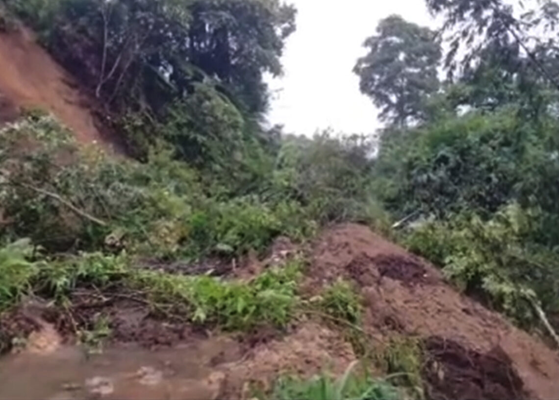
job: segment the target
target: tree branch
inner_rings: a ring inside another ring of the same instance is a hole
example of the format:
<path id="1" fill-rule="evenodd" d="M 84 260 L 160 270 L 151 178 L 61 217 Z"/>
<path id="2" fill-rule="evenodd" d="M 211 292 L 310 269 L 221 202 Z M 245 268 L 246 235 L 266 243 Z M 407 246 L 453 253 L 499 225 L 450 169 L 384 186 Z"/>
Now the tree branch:
<path id="1" fill-rule="evenodd" d="M 555 342 L 556 346 L 559 348 L 559 335 L 555 331 L 547 318 L 545 313 L 536 300 L 529 296 L 525 296 L 528 301 L 534 309 L 538 317 L 549 334 Z"/>
<path id="2" fill-rule="evenodd" d="M 22 183 L 17 184 L 49 197 L 55 200 L 64 205 L 75 213 L 84 218 L 103 227 L 107 226 L 106 222 L 97 218 L 74 206 L 74 205 L 57 194 L 48 191 L 28 184 Z"/>

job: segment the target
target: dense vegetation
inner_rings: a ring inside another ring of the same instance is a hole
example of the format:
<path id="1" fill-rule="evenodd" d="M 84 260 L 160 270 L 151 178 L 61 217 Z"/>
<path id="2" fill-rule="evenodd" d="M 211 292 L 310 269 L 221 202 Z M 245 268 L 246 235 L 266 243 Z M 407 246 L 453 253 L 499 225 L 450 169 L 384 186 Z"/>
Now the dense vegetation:
<path id="1" fill-rule="evenodd" d="M 107 123 L 126 142 L 131 158 L 117 160 L 94 148 L 77 148 L 70 134 L 49 117 L 33 113 L 0 133 L 0 311 L 10 309 L 31 293 L 63 302 L 77 286 L 115 287 L 125 290 L 149 290 L 153 306 L 164 313 L 187 315 L 190 321 L 232 329 L 246 329 L 263 322 L 284 328 L 292 317 L 309 306 L 297 293 L 300 259 L 279 270 L 273 269 L 247 283 L 206 276 L 170 275 L 131 267 L 146 260 L 168 263 L 179 261 L 195 266 L 205 258 L 235 260 L 253 250 L 262 253 L 281 234 L 301 243 L 331 221 L 357 221 L 390 235 L 437 265 L 460 289 L 504 313 L 526 329 L 554 331 L 559 313 L 559 140 L 556 22 L 559 7 L 551 0 L 530 11 L 499 1 L 427 0 L 427 7 L 445 23 L 438 32 L 392 16 L 380 21 L 375 34 L 365 41 L 366 54 L 355 65 L 361 89 L 380 110 L 384 127 L 374 136 L 349 135 L 335 138 L 326 133 L 309 138 L 283 134 L 280 127 L 262 128 L 269 101 L 264 74 L 281 74 L 280 59 L 285 40 L 295 29 L 295 9 L 276 0 L 4 0 L 5 6 L 37 30 L 46 47 L 106 106 Z M 324 377 L 309 383 L 292 378 L 279 382 L 273 397 L 315 399 L 318 390 L 362 398 L 393 398 L 392 388 L 377 382 L 363 382 L 347 376 L 337 383 Z M 358 326 L 360 307 L 349 284 L 342 282 L 324 291 L 320 312 Z"/>
<path id="2" fill-rule="evenodd" d="M 444 28 L 436 33 L 390 16 L 379 25 L 376 35 L 366 41 L 370 53 L 358 62 L 355 71 L 361 79 L 361 89 L 382 109 L 387 125 L 380 133 L 380 149 L 372 172 L 373 190 L 396 220 L 419 220 L 399 235 L 410 248 L 442 267 L 445 274 L 467 293 L 504 312 L 525 327 L 544 327 L 553 335 L 542 311 L 554 317 L 559 310 L 558 291 L 557 178 L 559 174 L 557 135 L 558 129 L 555 31 L 556 3 L 549 0 L 534 10 L 525 10 L 521 4 L 508 5 L 498 1 L 480 2 L 431 0 L 426 3 L 430 11 L 444 20 Z M 449 48 L 443 63 L 437 63 L 442 37 Z M 434 73 L 435 68 L 447 72 L 446 78 Z M 431 60 L 427 67 L 421 63 Z"/>

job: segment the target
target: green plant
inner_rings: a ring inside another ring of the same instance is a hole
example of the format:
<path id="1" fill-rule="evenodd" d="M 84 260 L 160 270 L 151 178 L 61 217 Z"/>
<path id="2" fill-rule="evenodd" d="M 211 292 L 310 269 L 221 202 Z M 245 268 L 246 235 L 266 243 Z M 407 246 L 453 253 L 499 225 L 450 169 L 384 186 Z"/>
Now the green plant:
<path id="1" fill-rule="evenodd" d="M 85 349 L 87 355 L 102 353 L 102 347 L 104 343 L 111 334 L 111 330 L 108 317 L 97 314 L 94 318 L 91 330 L 85 329 L 78 330 L 77 337 L 79 342 Z"/>
<path id="2" fill-rule="evenodd" d="M 423 361 L 423 350 L 418 339 L 405 337 L 392 337 L 387 345 L 380 351 L 373 355 L 373 361 L 383 370 L 389 374 L 393 374 L 397 383 L 402 386 L 410 388 L 418 397 L 423 398 L 423 386 L 421 374 L 421 370 Z"/>
<path id="3" fill-rule="evenodd" d="M 260 395 L 259 400 L 291 400 L 295 399 L 300 400 L 396 400 L 400 398 L 398 391 L 391 385 L 385 381 L 373 379 L 365 372 L 355 372 L 356 363 L 352 363 L 346 370 L 343 376 L 338 379 L 333 378 L 330 374 L 323 373 L 310 379 L 303 379 L 291 376 L 282 377 L 276 382 L 270 395 Z"/>
<path id="4" fill-rule="evenodd" d="M 270 324 L 284 328 L 294 315 L 295 309 L 299 301 L 297 294 L 297 284 L 300 274 L 300 262 L 293 261 L 284 266 L 268 269 L 250 281 L 228 280 L 207 276 L 180 276 L 154 272 L 139 272 L 132 276 L 133 286 L 147 291 L 151 301 L 160 308 L 178 309 L 194 322 L 202 324 L 216 324 L 224 329 L 241 330 L 264 324 Z"/>
<path id="5" fill-rule="evenodd" d="M 522 208 L 517 204 L 513 203 L 497 211 L 490 220 L 486 220 L 473 213 L 464 213 L 454 216 L 446 221 L 435 221 L 411 232 L 405 240 L 411 250 L 426 257 L 441 267 L 444 274 L 463 291 L 476 296 L 482 300 L 503 311 L 517 322 L 529 326 L 539 319 L 538 311 L 534 309 L 534 304 L 541 304 L 546 311 L 554 311 L 559 309 L 559 304 L 556 299 L 557 265 L 555 252 L 534 242 L 533 233 L 539 231 L 540 220 L 547 218 L 536 210 Z"/>
<path id="6" fill-rule="evenodd" d="M 39 32 L 42 35 L 46 37 L 52 30 L 57 16 L 61 12 L 63 4 L 66 0 L 4 0 L 6 4 L 7 8 L 23 19 Z"/>
<path id="7" fill-rule="evenodd" d="M 105 255 L 98 252 L 96 253 L 82 253 L 77 256 L 72 256 L 59 260 L 54 260 L 40 270 L 37 276 L 35 285 L 36 289 L 48 295 L 58 298 L 63 298 L 80 285 L 93 285 L 101 290 L 110 283 L 121 280 L 127 276 L 129 272 L 128 265 L 128 258 L 126 254 L 122 253 L 118 255 Z"/>
<path id="8" fill-rule="evenodd" d="M 358 325 L 361 323 L 362 305 L 362 300 L 356 289 L 351 283 L 339 278 L 336 282 L 331 285 L 326 287 L 321 294 L 319 306 L 321 310 L 335 320 L 346 321 L 351 324 Z"/>
<path id="9" fill-rule="evenodd" d="M 41 263 L 32 260 L 34 248 L 28 239 L 22 239 L 8 244 L 0 248 L 0 312 L 5 310 L 16 304 L 20 300 L 22 296 L 30 292 L 32 288 L 32 280 L 36 275 L 40 269 Z"/>

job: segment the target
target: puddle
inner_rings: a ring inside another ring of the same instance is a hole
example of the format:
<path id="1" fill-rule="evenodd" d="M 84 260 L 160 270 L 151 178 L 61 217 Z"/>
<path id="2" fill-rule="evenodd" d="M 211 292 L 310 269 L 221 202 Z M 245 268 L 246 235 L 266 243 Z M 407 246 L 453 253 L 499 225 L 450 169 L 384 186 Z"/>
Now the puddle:
<path id="1" fill-rule="evenodd" d="M 214 400 L 219 397 L 225 380 L 225 374 L 219 371 L 219 364 L 237 361 L 242 357 L 238 343 L 230 339 L 221 337 L 202 340 L 189 344 L 167 349 L 152 351 L 137 347 L 125 346 L 106 348 L 102 354 L 86 356 L 82 349 L 75 347 L 61 347 L 48 354 L 39 354 L 31 352 L 9 355 L 0 359 L 0 400 L 83 400 L 87 399 L 142 400 Z"/>

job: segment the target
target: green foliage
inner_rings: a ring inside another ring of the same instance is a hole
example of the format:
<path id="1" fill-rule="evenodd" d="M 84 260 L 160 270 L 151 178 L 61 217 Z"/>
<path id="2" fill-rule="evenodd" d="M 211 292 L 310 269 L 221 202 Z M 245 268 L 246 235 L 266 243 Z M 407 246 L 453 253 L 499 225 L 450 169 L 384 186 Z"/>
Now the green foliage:
<path id="1" fill-rule="evenodd" d="M 224 194 L 216 195 L 216 185 L 204 185 L 204 181 L 215 182 L 210 171 L 203 175 L 182 162 L 172 159 L 168 151 L 161 149 L 151 152 L 146 163 L 138 164 L 131 161 L 113 159 L 96 148 L 81 150 L 67 137 L 67 133 L 47 117 L 23 120 L 19 125 L 7 127 L 2 138 L 3 149 L 0 153 L 0 165 L 3 169 L 4 184 L 0 187 L 5 223 L 2 227 L 4 235 L 14 238 L 26 236 L 50 250 L 65 251 L 71 249 L 94 250 L 101 248 L 108 250 L 128 249 L 130 253 L 170 258 L 188 257 L 197 258 L 214 253 L 220 249 L 228 249 L 231 256 L 244 253 L 251 249 L 262 251 L 280 233 L 300 240 L 312 233 L 315 225 L 305 214 L 304 208 L 294 200 L 267 201 L 260 196 L 228 197 L 226 188 L 217 182 Z M 33 153 L 23 152 L 19 149 L 30 144 L 36 149 Z"/>
<path id="2" fill-rule="evenodd" d="M 374 104 L 381 109 L 380 119 L 396 126 L 404 126 L 409 123 L 426 120 L 425 103 L 432 94 L 436 93 L 439 87 L 439 80 L 437 74 L 437 66 L 441 58 L 441 50 L 439 41 L 435 32 L 428 29 L 406 21 L 399 16 L 393 15 L 381 20 L 377 27 L 377 35 L 369 37 L 364 44 L 369 53 L 357 61 L 354 71 L 360 78 L 360 90 L 372 99 Z"/>
<path id="3" fill-rule="evenodd" d="M 302 379 L 298 377 L 288 376 L 280 378 L 276 383 L 271 394 L 265 397 L 261 395 L 260 399 L 279 400 L 290 400 L 294 399 L 307 400 L 395 400 L 400 398 L 400 395 L 396 389 L 388 383 L 381 380 L 374 379 L 364 372 L 354 372 L 355 364 L 351 364 L 347 369 L 343 376 L 338 379 L 333 378 L 331 375 L 324 373 L 309 379 Z"/>
<path id="4" fill-rule="evenodd" d="M 328 315 L 337 320 L 346 321 L 351 324 L 360 325 L 362 310 L 362 299 L 356 291 L 352 284 L 346 281 L 339 279 L 333 284 L 325 288 L 321 294 L 320 308 Z"/>
<path id="5" fill-rule="evenodd" d="M 44 4 L 49 3 L 48 14 L 57 18 L 48 25 L 50 31 L 48 46 L 58 59 L 93 90 L 123 115 L 131 111 L 139 112 L 143 115 L 160 118 L 162 108 L 176 101 L 189 100 L 195 86 L 202 83 L 213 82 L 242 109 L 257 114 L 266 110 L 268 93 L 263 77 L 264 73 L 281 74 L 279 58 L 283 52 L 284 41 L 294 30 L 295 8 L 278 1 L 243 0 L 225 1 L 195 0 L 166 0 L 154 2 L 139 0 L 116 0 L 108 2 L 93 0 L 28 1 L 8 0 L 8 4 L 35 26 L 45 24 Z"/>
<path id="6" fill-rule="evenodd" d="M 387 147 L 382 149 L 378 163 L 379 172 L 391 174 L 395 187 L 384 194 L 385 200 L 400 209 L 412 211 L 421 206 L 423 213 L 434 213 L 438 215 L 463 209 L 493 212 L 518 195 L 518 183 L 524 179 L 524 171 L 516 165 L 526 157 L 524 145 L 519 140 L 525 127 L 515 116 L 514 111 L 507 109 L 489 116 L 479 113 L 471 113 L 462 117 L 442 121 L 408 133 L 388 142 Z"/>
<path id="7" fill-rule="evenodd" d="M 290 196 L 303 204 L 308 214 L 321 223 L 345 220 L 372 223 L 378 220 L 382 213 L 375 205 L 375 199 L 368 183 L 370 171 L 373 165 L 371 156 L 373 144 L 370 138 L 356 135 L 337 138 L 333 137 L 330 132 L 324 132 L 311 139 L 300 137 L 288 137 L 280 148 L 273 177 L 274 190 L 282 196 Z"/>
<path id="8" fill-rule="evenodd" d="M 62 5 L 66 0 L 3 0 L 7 9 L 20 17 L 28 23 L 42 35 L 47 36 L 49 32 L 55 24 L 56 17 Z"/>
<path id="9" fill-rule="evenodd" d="M 410 249 L 438 263 L 447 277 L 468 293 L 483 298 L 525 326 L 533 326 L 537 319 L 530 301 L 535 300 L 542 303 L 544 310 L 555 313 L 559 305 L 556 299 L 559 266 L 556 261 L 556 254 L 545 247 L 534 243 L 530 238 L 533 231 L 537 229 L 538 220 L 542 217 L 535 212 L 523 210 L 516 204 L 511 204 L 494 215 L 492 219 L 485 221 L 475 215 L 459 215 L 446 222 L 437 222 L 426 225 L 411 233 L 407 241 Z"/>
<path id="10" fill-rule="evenodd" d="M 147 290 L 153 302 L 161 306 L 167 305 L 186 313 L 193 322 L 203 324 L 216 324 L 224 329 L 233 330 L 244 330 L 257 326 L 269 324 L 279 327 L 285 327 L 294 315 L 295 308 L 299 301 L 296 293 L 301 267 L 299 261 L 293 261 L 282 267 L 269 269 L 249 281 L 224 280 L 208 276 L 179 276 L 153 272 L 140 272 L 133 277 L 135 286 Z"/>
<path id="11" fill-rule="evenodd" d="M 423 398 L 423 387 L 421 373 L 423 362 L 423 351 L 420 343 L 416 338 L 400 337 L 392 337 L 384 349 L 374 355 L 374 360 L 380 368 L 390 374 L 393 374 L 395 382 L 402 386 L 410 388 L 419 398 Z"/>
<path id="12" fill-rule="evenodd" d="M 28 293 L 31 287 L 31 282 L 40 269 L 41 264 L 32 260 L 34 251 L 34 248 L 28 239 L 21 239 L 0 247 L 0 312 L 5 310 L 18 303 L 22 296 Z"/>
<path id="13" fill-rule="evenodd" d="M 160 0 L 156 1 L 134 0 L 3 0 L 9 10 L 40 32 L 44 43 L 56 59 L 105 104 L 111 115 L 107 120 L 115 131 L 121 131 L 130 153 L 144 160 L 151 145 L 163 139 L 176 147 L 175 155 L 195 165 L 218 169 L 222 173 L 231 168 L 229 161 L 241 162 L 247 144 L 259 138 L 264 131 L 257 122 L 268 108 L 268 88 L 263 75 L 279 76 L 282 72 L 280 60 L 286 38 L 295 30 L 295 9 L 279 0 Z"/>
<path id="14" fill-rule="evenodd" d="M 223 173 L 228 165 L 224 162 L 241 156 L 242 134 L 244 126 L 243 117 L 236 108 L 225 96 L 205 85 L 196 85 L 193 93 L 183 102 L 174 104 L 169 110 L 164 124 L 160 129 L 174 146 L 180 157 L 200 166 L 204 165 Z"/>
<path id="15" fill-rule="evenodd" d="M 91 286 L 100 288 L 104 288 L 110 283 L 118 282 L 128 275 L 129 271 L 128 267 L 129 263 L 128 257 L 124 253 L 119 255 L 107 255 L 97 252 L 95 253 L 84 253 L 64 259 L 51 261 L 42 267 L 35 279 L 35 291 L 52 296 L 58 299 L 62 299 L 69 294 L 79 286 Z"/>
<path id="16" fill-rule="evenodd" d="M 85 349 L 87 355 L 96 354 L 100 354 L 104 343 L 111 334 L 108 317 L 97 314 L 94 319 L 93 324 L 90 330 L 86 329 L 79 330 L 77 333 L 78 341 Z"/>

